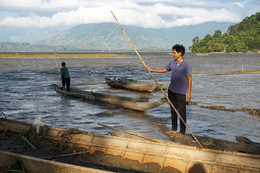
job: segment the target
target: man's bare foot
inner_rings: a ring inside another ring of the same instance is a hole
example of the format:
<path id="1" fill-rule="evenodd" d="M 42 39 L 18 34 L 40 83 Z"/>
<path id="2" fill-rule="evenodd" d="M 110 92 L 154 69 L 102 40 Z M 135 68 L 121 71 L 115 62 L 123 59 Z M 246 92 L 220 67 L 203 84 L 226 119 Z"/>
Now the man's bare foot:
<path id="1" fill-rule="evenodd" d="M 179 133 L 176 137 L 178 138 L 182 138 L 184 135 L 185 134 Z"/>
<path id="2" fill-rule="evenodd" d="M 172 130 L 169 131 L 165 133 L 168 134 L 173 134 L 171 133 L 176 134 L 176 131 Z"/>

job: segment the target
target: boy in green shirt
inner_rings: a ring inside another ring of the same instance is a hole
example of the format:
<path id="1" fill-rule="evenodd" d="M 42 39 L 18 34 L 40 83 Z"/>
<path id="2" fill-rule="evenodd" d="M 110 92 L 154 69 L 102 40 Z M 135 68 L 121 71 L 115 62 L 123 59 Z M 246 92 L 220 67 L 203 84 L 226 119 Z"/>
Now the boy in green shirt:
<path id="1" fill-rule="evenodd" d="M 61 63 L 62 67 L 60 70 L 61 72 L 62 85 L 64 86 L 61 88 L 65 90 L 65 85 L 66 83 L 66 87 L 67 91 L 70 91 L 70 77 L 68 68 L 66 67 L 66 63 L 64 62 Z"/>

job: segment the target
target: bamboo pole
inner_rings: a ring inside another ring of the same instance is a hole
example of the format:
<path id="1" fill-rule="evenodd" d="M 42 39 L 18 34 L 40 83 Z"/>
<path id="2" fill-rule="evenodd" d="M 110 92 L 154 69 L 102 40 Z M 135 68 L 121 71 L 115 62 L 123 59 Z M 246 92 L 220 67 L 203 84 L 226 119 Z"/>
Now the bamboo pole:
<path id="1" fill-rule="evenodd" d="M 191 131 L 190 129 L 185 122 L 179 113 L 170 100 L 159 84 L 153 75 L 150 71 L 148 71 L 151 76 L 154 80 L 157 85 L 160 89 L 161 91 L 164 95 L 168 102 L 177 114 L 181 120 L 187 128 L 190 133 L 197 143 L 198 143 L 201 148 L 203 148 L 203 147 Z M 138 56 L 141 61 L 145 67 L 147 67 L 145 63 L 134 46 L 129 38 L 125 32 L 120 24 L 112 11 L 111 12 L 117 23 L 128 40 L 135 52 Z"/>
<path id="2" fill-rule="evenodd" d="M 37 150 L 35 146 L 31 143 L 23 136 L 21 136 L 22 139 L 30 145 L 28 146 L 30 146 L 35 150 Z"/>
<path id="3" fill-rule="evenodd" d="M 56 58 L 55 57 L 55 61 L 58 74 L 60 74 L 60 73 L 58 65 Z"/>
<path id="4" fill-rule="evenodd" d="M 68 154 L 61 155 L 49 157 L 48 157 L 43 158 L 49 160 L 58 158 L 67 157 L 78 155 L 84 154 L 88 153 L 85 151 L 84 152 L 80 152 L 76 153 Z"/>
<path id="5" fill-rule="evenodd" d="M 61 85 L 63 88 L 63 86 L 60 75 L 60 71 L 58 65 L 56 57 L 55 60 L 57 70 L 59 77 L 60 82 L 61 80 Z M 65 90 L 65 86 L 63 89 Z"/>

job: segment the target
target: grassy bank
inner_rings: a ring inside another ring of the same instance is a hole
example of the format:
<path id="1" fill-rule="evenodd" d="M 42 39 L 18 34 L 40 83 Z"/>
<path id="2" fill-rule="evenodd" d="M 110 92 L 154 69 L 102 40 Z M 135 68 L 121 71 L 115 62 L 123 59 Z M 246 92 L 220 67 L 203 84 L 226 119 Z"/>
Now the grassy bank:
<path id="1" fill-rule="evenodd" d="M 124 57 L 130 56 L 129 55 L 109 53 L 3 53 L 5 54 L 0 54 L 0 58 L 36 58 L 53 58 L 57 57 L 68 58 L 91 58 L 96 57 L 96 58 L 100 57 L 105 58 Z"/>

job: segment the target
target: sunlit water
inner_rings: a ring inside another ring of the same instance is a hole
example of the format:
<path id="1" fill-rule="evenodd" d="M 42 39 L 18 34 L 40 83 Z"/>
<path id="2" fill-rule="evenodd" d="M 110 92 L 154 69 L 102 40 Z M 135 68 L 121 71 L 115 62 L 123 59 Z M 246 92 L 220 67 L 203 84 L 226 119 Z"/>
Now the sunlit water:
<path id="1" fill-rule="evenodd" d="M 101 104 L 96 104 L 76 99 L 66 98 L 56 93 L 51 84 L 60 84 L 59 77 L 54 58 L 0 58 L 0 107 L 9 119 L 13 119 L 32 123 L 37 116 L 41 116 L 43 123 L 52 126 L 66 128 L 78 128 L 79 130 L 92 132 L 102 134 L 106 134 L 112 130 L 96 124 L 100 123 L 126 130 L 133 130 L 148 134 L 157 137 L 167 139 L 164 135 L 159 132 L 153 127 L 153 123 L 157 122 L 166 124 L 169 128 L 171 127 L 170 114 L 170 107 L 166 103 L 158 107 L 143 113 L 116 108 Z M 241 108 L 245 106 L 256 108 L 260 108 L 260 74 L 249 74 L 206 76 L 201 76 L 201 74 L 207 74 L 224 73 L 232 71 L 247 70 L 255 70 L 260 68 L 260 54 L 216 54 L 203 57 L 196 56 L 195 54 L 186 54 L 185 57 L 191 64 L 193 68 L 193 78 L 192 101 L 199 104 L 187 106 L 187 124 L 191 130 L 196 135 L 207 136 L 226 140 L 235 141 L 235 136 L 244 136 L 256 142 L 260 142 L 260 117 L 252 116 L 246 112 L 239 111 L 235 112 L 220 111 L 201 108 L 200 105 L 211 106 L 224 106 L 228 108 Z M 150 75 L 146 71 L 141 62 L 136 55 L 132 54 L 126 58 L 58 58 L 58 63 L 65 61 L 70 71 L 72 85 L 90 91 L 126 95 L 131 97 L 148 96 L 152 102 L 164 96 L 161 92 L 155 92 L 149 95 L 135 93 L 122 90 L 113 90 L 106 85 L 104 77 L 126 77 L 142 81 L 154 82 Z M 140 53 L 146 65 L 155 68 L 162 68 L 173 58 L 167 53 Z M 161 83 L 169 84 L 170 77 L 170 73 L 158 74 L 154 74 L 155 78 Z"/>

